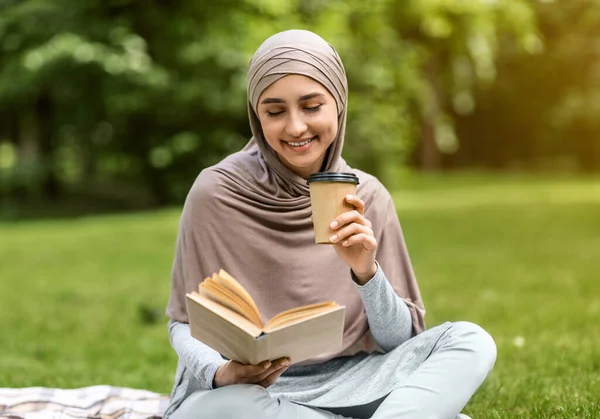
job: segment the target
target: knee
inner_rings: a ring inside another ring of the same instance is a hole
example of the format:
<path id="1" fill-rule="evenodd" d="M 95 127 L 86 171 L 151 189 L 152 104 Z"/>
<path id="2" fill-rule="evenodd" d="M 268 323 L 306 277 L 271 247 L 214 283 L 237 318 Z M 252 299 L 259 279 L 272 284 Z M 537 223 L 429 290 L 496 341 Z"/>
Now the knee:
<path id="1" fill-rule="evenodd" d="M 488 332 L 478 325 L 470 322 L 457 322 L 453 324 L 453 344 L 462 349 L 470 352 L 473 369 L 487 376 L 494 366 L 497 356 L 497 348 L 494 339 Z"/>
<path id="2" fill-rule="evenodd" d="M 193 419 L 234 419 L 246 417 L 255 418 L 265 417 L 263 416 L 268 409 L 268 405 L 272 400 L 266 390 L 262 387 L 257 385 L 241 384 L 223 387 L 205 392 L 201 395 L 202 400 L 198 400 L 197 407 Z"/>

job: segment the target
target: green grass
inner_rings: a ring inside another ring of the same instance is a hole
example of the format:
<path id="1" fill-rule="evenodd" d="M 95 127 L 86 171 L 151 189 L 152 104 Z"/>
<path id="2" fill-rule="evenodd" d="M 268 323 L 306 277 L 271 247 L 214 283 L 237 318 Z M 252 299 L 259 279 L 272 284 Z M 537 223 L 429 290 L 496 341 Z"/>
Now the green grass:
<path id="1" fill-rule="evenodd" d="M 429 326 L 448 320 L 468 320 L 480 324 L 494 336 L 498 347 L 498 359 L 493 373 L 465 409 L 473 418 L 600 418 L 600 236 L 600 179 L 464 176 L 406 178 L 405 187 L 394 194 L 405 235 L 428 312 L 426 319 Z M 168 341 L 163 313 L 168 296 L 170 271 L 179 214 L 178 209 L 145 214 L 94 217 L 66 220 L 0 224 L 0 387 L 48 386 L 65 388 L 101 384 L 143 388 L 164 393 L 170 392 L 176 360 Z"/>

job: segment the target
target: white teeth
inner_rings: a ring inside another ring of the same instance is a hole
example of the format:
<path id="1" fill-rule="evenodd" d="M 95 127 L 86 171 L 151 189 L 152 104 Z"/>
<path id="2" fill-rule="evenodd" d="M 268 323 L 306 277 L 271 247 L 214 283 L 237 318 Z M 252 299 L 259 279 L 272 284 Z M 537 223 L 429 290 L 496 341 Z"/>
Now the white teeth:
<path id="1" fill-rule="evenodd" d="M 288 144 L 294 147 L 297 147 L 305 145 L 311 142 L 315 137 L 312 138 L 306 141 L 298 143 L 290 142 L 288 142 Z"/>

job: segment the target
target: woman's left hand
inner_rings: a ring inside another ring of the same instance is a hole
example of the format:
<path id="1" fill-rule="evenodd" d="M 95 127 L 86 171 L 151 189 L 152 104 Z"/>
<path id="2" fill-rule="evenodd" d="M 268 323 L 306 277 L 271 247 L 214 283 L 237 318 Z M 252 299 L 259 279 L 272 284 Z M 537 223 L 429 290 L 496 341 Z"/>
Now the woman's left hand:
<path id="1" fill-rule="evenodd" d="M 377 271 L 377 266 L 375 259 L 377 244 L 373 231 L 371 222 L 364 217 L 365 204 L 361 199 L 354 195 L 346 195 L 345 201 L 354 206 L 354 210 L 340 214 L 331 224 L 330 227 L 335 233 L 330 239 L 334 245 L 337 254 L 344 262 L 348 264 L 361 284 L 364 284 L 374 276 Z"/>

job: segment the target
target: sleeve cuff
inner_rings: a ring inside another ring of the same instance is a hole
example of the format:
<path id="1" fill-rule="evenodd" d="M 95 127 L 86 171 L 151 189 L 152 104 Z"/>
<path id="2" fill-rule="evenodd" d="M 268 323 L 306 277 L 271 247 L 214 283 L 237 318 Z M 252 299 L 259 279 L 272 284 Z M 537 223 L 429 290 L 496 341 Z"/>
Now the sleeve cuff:
<path id="1" fill-rule="evenodd" d="M 351 269 L 351 277 L 359 291 L 363 292 L 377 287 L 376 283 L 382 280 L 387 281 L 387 280 L 381 268 L 380 264 L 376 261 L 377 266 L 377 270 L 374 276 L 370 279 L 363 285 L 360 285 L 358 279 L 353 271 Z"/>
<path id="2" fill-rule="evenodd" d="M 207 367 L 206 372 L 207 386 L 209 390 L 215 389 L 214 388 L 214 378 L 219 367 L 227 363 L 229 361 L 223 360 L 222 361 L 216 361 L 212 363 Z"/>

